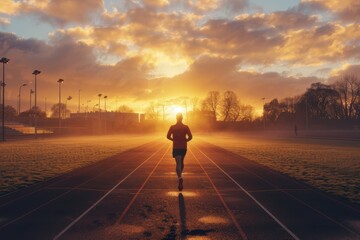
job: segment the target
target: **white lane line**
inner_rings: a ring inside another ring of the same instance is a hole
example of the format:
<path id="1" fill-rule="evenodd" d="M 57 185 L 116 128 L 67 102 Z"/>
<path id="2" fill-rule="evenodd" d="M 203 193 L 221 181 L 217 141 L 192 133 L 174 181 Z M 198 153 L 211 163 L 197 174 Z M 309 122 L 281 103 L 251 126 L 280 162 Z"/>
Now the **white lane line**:
<path id="1" fill-rule="evenodd" d="M 288 196 L 292 198 L 296 201 L 304 205 L 318 214 L 322 216 L 340 227 L 344 229 L 350 233 L 355 235 L 358 237 L 360 236 L 358 232 L 356 232 L 340 222 L 327 215 L 320 210 L 318 210 L 310 205 L 304 201 L 298 198 L 284 189 L 281 189 L 279 188 L 271 182 L 259 175 L 250 170 L 247 169 L 241 166 L 239 165 L 241 164 L 236 163 L 237 167 L 238 166 L 245 171 L 255 176 L 260 179 L 269 184 L 269 185 L 274 187 L 273 191 L 280 191 Z M 309 188 L 308 189 L 314 192 L 315 191 Z M 255 191 L 250 191 L 253 192 L 257 192 Z"/>
<path id="2" fill-rule="evenodd" d="M 300 238 L 298 237 L 287 227 L 277 218 L 267 209 L 253 196 L 245 189 L 235 180 L 226 172 L 209 157 L 196 146 L 195 146 L 198 150 L 200 152 L 210 161 L 222 172 L 236 185 L 249 197 L 262 209 L 276 222 L 290 235 L 296 240 L 300 240 Z"/>
<path id="3" fill-rule="evenodd" d="M 97 201 L 90 207 L 79 216 L 73 221 L 65 228 L 53 238 L 54 240 L 58 239 L 67 231 L 74 225 L 89 212 L 112 192 L 122 183 L 136 171 L 150 159 L 157 153 L 161 150 L 161 148 L 158 150 L 149 157 L 142 163 L 131 172 L 124 178 L 120 181 L 112 188 Z"/>
<path id="4" fill-rule="evenodd" d="M 36 207 L 22 215 L 10 221 L 5 223 L 4 225 L 0 225 L 0 229 L 2 229 L 8 226 L 9 225 L 14 223 L 35 212 L 43 207 L 48 205 L 58 199 L 66 195 L 74 190 L 76 190 L 81 186 L 82 186 L 87 183 L 100 176 L 111 170 L 112 169 L 108 169 L 104 171 L 89 179 L 61 194 Z M 119 163 L 113 166 L 114 167 L 119 165 L 122 163 Z M 125 161 L 129 161 L 130 159 L 129 159 Z M 136 157 L 132 157 L 134 158 L 130 158 L 133 159 Z M 158 152 L 160 150 L 159 148 Z"/>
<path id="5" fill-rule="evenodd" d="M 62 178 L 59 180 L 49 184 L 49 185 L 41 187 L 37 189 L 19 197 L 12 199 L 4 203 L 0 204 L 0 208 L 8 205 L 16 201 L 24 198 L 38 192 L 48 188 L 50 186 L 61 183 L 62 182 L 70 179 L 70 178 L 78 176 L 84 173 L 84 171 L 81 171 L 77 174 L 70 176 L 66 176 L 67 174 L 71 174 L 72 172 L 80 170 L 85 169 L 85 173 L 90 171 L 94 168 L 98 167 L 98 164 L 101 164 L 109 158 L 96 162 L 88 163 L 84 165 L 77 169 L 72 169 L 61 174 L 50 178 L 41 182 L 37 183 L 33 185 L 35 187 L 41 184 L 45 184 L 57 178 L 65 176 L 65 178 Z M 125 151 L 121 152 L 118 153 L 114 155 L 115 156 L 119 154 L 123 154 L 148 144 L 144 144 L 137 147 L 131 148 Z M 23 189 L 19 189 L 14 191 L 0 196 L 0 199 L 9 195 L 14 194 L 22 190 Z M 112 156 L 108 157 L 110 158 L 114 156 Z"/>
<path id="6" fill-rule="evenodd" d="M 195 155 L 191 149 L 189 150 L 205 174 L 209 181 L 219 198 L 233 222 L 236 227 L 238 230 L 242 240 L 248 240 L 248 238 L 242 227 L 240 225 L 236 219 L 234 215 L 228 206 L 217 188 L 209 175 L 206 171 L 203 166 L 199 160 Z"/>
<path id="7" fill-rule="evenodd" d="M 164 158 L 170 147 L 170 144 L 169 146 L 163 155 L 157 163 L 146 179 L 141 186 L 137 191 L 133 198 L 131 200 L 128 205 L 124 210 L 116 222 L 119 224 L 123 219 L 131 207 L 133 203 L 134 203 L 136 199 L 139 195 L 141 191 L 142 191 L 146 184 L 149 180 L 152 175 L 155 171 L 157 167 L 158 167 L 160 163 Z"/>

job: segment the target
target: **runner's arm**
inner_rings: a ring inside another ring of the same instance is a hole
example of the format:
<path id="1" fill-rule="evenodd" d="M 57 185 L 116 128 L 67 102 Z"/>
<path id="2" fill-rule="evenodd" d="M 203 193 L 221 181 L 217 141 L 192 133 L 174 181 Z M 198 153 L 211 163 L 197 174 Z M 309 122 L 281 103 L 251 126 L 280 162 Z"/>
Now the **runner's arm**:
<path id="1" fill-rule="evenodd" d="M 187 136 L 188 134 L 187 142 L 191 140 L 192 140 L 193 136 L 192 138 L 192 134 L 189 127 L 187 127 Z"/>
<path id="2" fill-rule="evenodd" d="M 172 127 L 170 127 L 167 134 L 167 139 L 171 140 L 172 141 L 173 141 L 172 132 Z"/>

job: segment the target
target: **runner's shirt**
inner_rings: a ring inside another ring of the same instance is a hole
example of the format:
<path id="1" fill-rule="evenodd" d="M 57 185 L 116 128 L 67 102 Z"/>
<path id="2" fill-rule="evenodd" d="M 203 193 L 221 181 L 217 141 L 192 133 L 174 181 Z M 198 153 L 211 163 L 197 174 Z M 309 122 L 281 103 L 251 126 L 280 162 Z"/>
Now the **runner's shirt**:
<path id="1" fill-rule="evenodd" d="M 188 135 L 191 139 L 192 135 L 191 132 L 188 126 L 181 123 L 179 124 L 180 123 L 173 125 L 172 125 L 169 130 L 168 132 L 168 136 L 171 136 L 172 134 L 173 142 L 173 149 L 187 149 L 187 140 L 186 135 Z"/>

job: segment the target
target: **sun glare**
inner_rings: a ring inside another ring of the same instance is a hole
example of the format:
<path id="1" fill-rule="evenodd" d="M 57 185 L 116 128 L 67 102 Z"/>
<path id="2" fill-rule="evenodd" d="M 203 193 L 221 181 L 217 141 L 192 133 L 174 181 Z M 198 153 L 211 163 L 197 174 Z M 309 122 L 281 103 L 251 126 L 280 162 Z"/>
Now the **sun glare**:
<path id="1" fill-rule="evenodd" d="M 174 105 L 170 107 L 170 112 L 174 114 L 175 116 L 178 112 L 179 113 L 185 114 L 185 109 L 183 107 L 175 105 Z"/>

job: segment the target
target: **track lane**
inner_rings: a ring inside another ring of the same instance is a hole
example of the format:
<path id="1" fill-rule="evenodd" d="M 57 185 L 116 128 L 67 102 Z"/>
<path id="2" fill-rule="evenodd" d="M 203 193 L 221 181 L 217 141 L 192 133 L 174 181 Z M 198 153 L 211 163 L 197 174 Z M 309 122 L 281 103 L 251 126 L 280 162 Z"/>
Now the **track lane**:
<path id="1" fill-rule="evenodd" d="M 240 225 L 236 219 L 233 213 L 228 206 L 224 200 L 218 189 L 215 185 L 213 181 L 201 163 L 197 157 L 196 157 L 191 149 L 190 150 L 189 148 L 190 152 L 205 174 L 211 185 L 215 191 L 221 202 L 232 220 L 237 229 L 239 234 L 243 240 L 247 240 L 248 238 L 242 227 Z"/>
<path id="2" fill-rule="evenodd" d="M 233 179 L 234 182 L 239 183 L 239 188 L 244 188 L 260 202 L 265 208 L 270 209 L 270 213 L 275 213 L 277 218 L 282 220 L 281 222 L 286 223 L 297 236 L 304 239 L 311 238 L 317 238 L 336 239 L 341 238 L 352 239 L 356 239 L 360 238 L 360 231 L 358 223 L 360 220 L 360 214 L 356 211 L 357 207 L 344 203 L 340 204 L 338 199 L 333 200 L 330 195 L 323 193 L 319 194 L 312 188 L 306 187 L 306 185 L 272 170 L 266 168 L 256 163 L 229 152 L 216 146 L 201 142 L 198 146 L 200 151 L 208 161 L 213 162 L 227 176 Z M 327 197 L 318 197 L 324 195 Z"/>
<path id="3" fill-rule="evenodd" d="M 50 232 L 56 229 L 58 233 L 62 225 L 67 223 L 72 216 L 78 216 L 83 208 L 92 204 L 105 192 L 115 185 L 111 182 L 117 182 L 133 169 L 152 158 L 156 157 L 156 155 L 165 145 L 160 142 L 159 148 L 154 150 L 154 144 L 148 148 L 144 148 L 140 154 L 139 148 L 129 154 L 124 154 L 123 160 L 121 153 L 113 162 L 109 162 L 100 169 L 97 169 L 98 173 L 94 176 L 87 174 L 87 179 L 82 177 L 76 180 L 81 182 L 80 184 L 71 186 L 71 182 L 63 182 L 55 187 L 45 188 L 39 192 L 31 195 L 32 201 L 26 197 L 20 200 L 14 202 L 0 209 L 0 219 L 6 221 L 1 221 L 0 236 L 6 236 L 6 239 L 18 239 L 12 236 L 23 236 L 28 233 L 28 239 L 35 239 L 50 238 L 56 234 Z M 34 197 L 43 203 L 39 205 L 39 201 L 35 201 L 35 208 L 33 203 Z M 42 231 L 43 226 L 40 225 L 49 226 L 46 231 Z M 152 160 L 143 166 L 151 165 Z M 84 191 L 88 186 L 91 186 L 90 190 Z M 13 218 L 5 217 L 10 216 L 16 214 Z"/>
<path id="4" fill-rule="evenodd" d="M 189 152 L 185 160 L 184 189 L 182 193 L 177 191 L 175 164 L 170 154 L 159 150 L 150 160 L 142 165 L 144 157 L 155 151 L 154 147 L 136 149 L 128 154 L 122 155 L 125 159 L 119 160 L 120 166 L 108 165 L 111 170 L 95 179 L 75 188 L 70 181 L 64 181 L 44 188 L 6 206 L 18 205 L 18 211 L 25 211 L 21 205 L 26 203 L 25 199 L 30 196 L 35 202 L 48 198 L 50 193 L 55 197 L 71 189 L 72 193 L 55 200 L 4 228 L 0 230 L 0 239 L 45 239 L 49 239 L 59 234 L 59 239 L 180 239 L 201 237 L 215 239 L 240 239 L 241 235 L 237 223 L 249 239 L 358 239 L 360 216 L 357 206 L 342 201 L 293 179 L 216 146 L 200 141 L 195 141 L 190 144 Z M 2 217 L 6 211 L 15 211 L 14 207 L 5 211 L 0 206 L 0 224 L 4 223 Z M 82 183 L 87 174 L 81 175 L 72 179 Z M 295 237 L 290 234 L 280 223 L 293 233 Z M 130 176 L 120 183 L 121 177 Z M 269 213 L 259 206 L 256 201 L 262 205 Z M 129 175 L 136 167 L 138 169 Z M 272 215 L 280 221 L 275 220 Z"/>
<path id="5" fill-rule="evenodd" d="M 82 181 L 86 181 L 89 175 L 96 174 L 99 169 L 113 161 L 116 156 L 120 154 L 123 155 L 129 153 L 133 155 L 134 151 L 140 150 L 147 147 L 154 148 L 154 144 L 155 143 L 151 142 L 125 151 L 97 162 L 85 165 L 80 167 L 64 173 L 60 175 L 38 183 L 32 185 L 28 187 L 17 190 L 0 196 L 0 207 L 3 207 L 12 203 L 39 192 L 40 191 L 50 187 L 55 186 L 59 184 L 63 184 L 65 182 L 70 182 L 71 185 L 78 184 Z M 74 181 L 77 182 L 79 183 L 74 183 Z"/>
<path id="6" fill-rule="evenodd" d="M 170 153 L 166 155 L 165 159 L 159 164 L 143 183 L 143 187 L 137 190 L 125 185 L 121 186 L 116 194 L 112 194 L 65 234 L 63 239 L 110 239 L 181 239 L 201 237 L 205 239 L 242 239 L 238 230 L 206 174 L 190 152 L 186 157 L 184 177 L 184 190 L 180 192 L 177 189 L 177 179 L 175 171 L 175 162 Z M 128 207 L 116 205 L 117 201 L 129 195 L 132 189 L 132 200 Z M 94 222 L 102 223 L 96 226 Z M 138 181 L 134 177 L 132 181 Z M 114 216 L 109 219 L 109 215 Z"/>
<path id="7" fill-rule="evenodd" d="M 54 237 L 54 240 L 58 239 L 67 231 L 73 226 L 87 214 L 93 209 L 110 194 L 121 184 L 126 180 L 136 171 L 152 157 L 154 155 L 152 155 L 148 158 L 131 172 L 124 178 L 108 191 L 98 200 L 85 211 L 78 217 L 67 226 L 59 233 Z M 128 205 L 120 216 L 120 217 L 117 222 L 121 222 L 122 219 L 125 215 L 143 188 L 146 183 L 149 179 L 161 161 L 168 150 L 169 149 L 168 147 L 164 154 L 160 159 L 148 176 L 137 192 L 131 200 Z"/>

